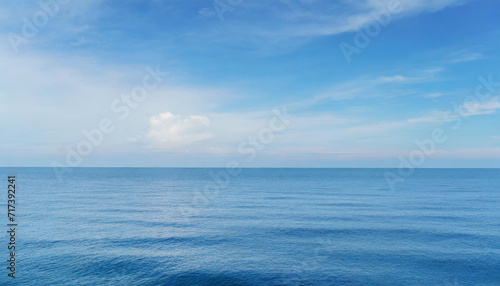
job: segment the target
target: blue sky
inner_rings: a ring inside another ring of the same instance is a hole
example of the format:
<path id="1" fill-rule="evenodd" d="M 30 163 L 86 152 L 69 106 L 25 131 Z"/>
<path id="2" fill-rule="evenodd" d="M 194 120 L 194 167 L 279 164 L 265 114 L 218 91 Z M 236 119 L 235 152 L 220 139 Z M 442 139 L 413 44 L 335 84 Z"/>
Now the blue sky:
<path id="1" fill-rule="evenodd" d="M 2 1 L 0 5 L 0 72 L 0 128 L 2 134 L 0 166 L 50 166 L 55 163 L 71 166 L 223 166 L 233 159 L 245 167 L 397 167 L 416 152 L 423 152 L 416 142 L 433 142 L 432 149 L 414 167 L 500 167 L 500 82 L 500 44 L 500 1 L 409 1 L 347 1 L 284 0 L 278 1 L 97 1 Z M 149 69 L 161 71 L 161 79 L 125 114 L 115 110 L 123 105 L 122 96 L 141 88 Z M 286 129 L 271 133 L 272 139 L 252 145 L 249 138 L 260 137 L 276 115 L 272 111 L 286 108 Z M 98 128 L 102 119 L 109 119 L 115 127 L 87 152 L 80 152 L 88 139 L 83 132 Z M 443 130 L 446 140 L 437 143 L 431 136 L 436 129 Z M 78 153 L 78 162 L 67 161 L 71 149 Z M 352 53 L 347 56 L 342 47 L 348 47 Z M 256 152 L 255 158 L 249 156 L 250 148 Z"/>

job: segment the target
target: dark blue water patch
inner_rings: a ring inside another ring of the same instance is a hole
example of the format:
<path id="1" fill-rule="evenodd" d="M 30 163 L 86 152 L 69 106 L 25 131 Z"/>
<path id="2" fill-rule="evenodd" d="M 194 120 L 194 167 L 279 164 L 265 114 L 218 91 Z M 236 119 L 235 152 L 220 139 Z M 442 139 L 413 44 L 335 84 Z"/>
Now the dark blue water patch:
<path id="1" fill-rule="evenodd" d="M 497 241 L 499 235 L 483 235 L 463 233 L 441 232 L 434 230 L 400 229 L 357 228 L 328 229 L 326 228 L 301 228 L 279 227 L 267 228 L 261 227 L 256 231 L 267 236 L 280 237 L 299 237 L 303 238 L 310 237 L 333 237 L 336 239 L 350 239 L 350 237 L 365 238 L 369 240 L 380 239 L 381 241 L 384 239 L 392 241 L 397 240 L 402 242 L 415 241 L 426 242 L 458 241 L 463 242 L 472 241 L 483 246 L 488 246 L 492 248 L 500 248 Z"/>
<path id="2" fill-rule="evenodd" d="M 271 209 L 276 207 L 274 205 L 259 203 L 261 204 L 250 203 L 246 203 L 248 204 L 234 204 L 230 207 L 237 209 L 239 208 L 242 209 L 250 209 L 256 211 L 259 209 Z M 205 217 L 207 216 L 202 216 Z"/>
<path id="3" fill-rule="evenodd" d="M 245 271 L 231 272 L 210 272 L 194 271 L 192 272 L 185 272 L 172 275 L 166 275 L 147 285 L 161 285 L 184 286 L 189 286 L 193 285 L 200 286 L 211 286 L 226 285 L 237 286 L 276 285 L 330 285 L 362 285 L 362 282 L 354 279 L 344 278 L 340 275 L 320 273 L 313 271 L 302 271 L 298 274 L 291 271 L 283 273 Z"/>
<path id="4" fill-rule="evenodd" d="M 107 219 L 105 220 L 99 220 L 99 224 L 110 225 L 109 227 L 119 227 L 123 225 L 127 225 L 133 227 L 133 226 L 140 227 L 150 227 L 152 228 L 157 227 L 161 227 L 165 228 L 168 227 L 179 228 L 184 227 L 189 225 L 188 223 L 178 222 L 151 221 L 143 220 L 118 219 Z"/>
<path id="5" fill-rule="evenodd" d="M 154 249 L 168 247 L 177 247 L 200 246 L 209 247 L 213 245 L 223 245 L 232 242 L 228 238 L 220 237 L 213 237 L 202 236 L 198 237 L 179 237 L 157 238 L 137 238 L 115 239 L 106 239 L 99 242 L 104 245 L 109 245 L 113 247 L 145 248 L 150 248 Z"/>
<path id="6" fill-rule="evenodd" d="M 99 209 L 94 210 L 95 212 L 110 213 L 142 213 L 161 212 L 159 211 L 155 211 L 144 209 L 143 210 L 137 209 L 132 209 L 128 208 L 118 209 L 101 208 Z"/>
<path id="7" fill-rule="evenodd" d="M 228 238 L 220 237 L 215 237 L 200 236 L 196 237 L 164 237 L 154 238 L 150 237 L 136 238 L 124 238 L 120 239 L 116 238 L 105 238 L 56 240 L 46 240 L 28 241 L 23 243 L 25 247 L 40 249 L 47 249 L 64 248 L 73 246 L 78 247 L 88 247 L 93 249 L 109 247 L 116 248 L 122 248 L 139 249 L 143 248 L 152 249 L 159 249 L 167 247 L 207 246 L 218 245 L 222 245 L 235 242 L 234 240 L 228 240 Z"/>
<path id="8" fill-rule="evenodd" d="M 196 272 L 185 272 L 171 275 L 164 275 L 163 277 L 159 277 L 156 281 L 151 281 L 151 285 L 158 285 L 187 286 L 187 285 L 200 286 L 227 285 L 230 286 L 247 286 L 256 285 L 255 282 L 260 278 L 253 276 L 253 277 L 249 275 L 228 273 L 218 273 Z"/>
<path id="9" fill-rule="evenodd" d="M 474 223 L 474 218 L 470 217 L 455 215 L 438 215 L 440 214 L 432 215 L 412 214 L 408 214 L 388 213 L 379 214 L 361 213 L 357 212 L 351 215 L 359 221 L 363 221 L 396 222 L 403 222 L 411 220 L 416 223 L 431 222 L 443 223 L 446 221 L 449 223 Z"/>
<path id="10" fill-rule="evenodd" d="M 176 264 L 168 261 L 172 259 L 152 259 L 134 256 L 130 256 L 121 256 L 109 258 L 107 257 L 88 257 L 78 258 L 82 261 L 77 268 L 72 271 L 73 275 L 78 277 L 106 275 L 105 276 L 116 274 L 131 273 L 136 273 L 136 278 L 144 278 L 160 274 L 162 269 L 174 269 Z M 143 270 L 150 269 L 149 273 Z"/>
<path id="11" fill-rule="evenodd" d="M 377 206 L 373 204 L 372 204 L 356 202 L 351 203 L 329 202 L 326 202 L 322 203 L 314 203 L 315 205 L 320 206 L 325 206 L 335 208 L 339 208 L 337 207 L 344 208 L 368 208 Z"/>
<path id="12" fill-rule="evenodd" d="M 466 217 L 458 216 L 437 215 L 417 215 L 411 217 L 415 220 L 422 221 L 430 221 L 439 222 L 441 223 L 445 221 L 456 222 L 463 222 L 472 221 L 472 219 Z M 401 218 L 406 219 L 411 219 L 407 216 L 404 216 Z"/>
<path id="13" fill-rule="evenodd" d="M 365 251 L 354 252 L 347 251 L 345 252 L 329 253 L 321 263 L 336 263 L 346 268 L 356 269 L 359 272 L 370 272 L 376 277 L 380 277 L 375 284 L 382 285 L 385 283 L 389 285 L 388 281 L 395 281 L 400 280 L 399 286 L 404 284 L 401 277 L 411 277 L 414 282 L 408 284 L 415 285 L 421 284 L 434 285 L 446 285 L 445 283 L 441 284 L 445 277 L 460 277 L 460 283 L 457 285 L 496 285 L 500 279 L 500 260 L 491 256 L 475 257 L 444 254 L 430 256 L 423 253 L 367 252 Z M 425 283 L 430 279 L 436 279 L 435 283 Z M 381 278 L 384 274 L 385 278 Z"/>
<path id="14" fill-rule="evenodd" d="M 301 222 L 308 222 L 313 221 L 318 223 L 319 222 L 333 222 L 331 221 L 338 222 L 358 222 L 362 221 L 362 219 L 356 216 L 350 216 L 346 214 L 347 215 L 341 216 L 336 216 L 328 215 L 330 216 L 312 215 L 302 215 L 299 217 L 294 219 L 294 221 Z"/>
<path id="15" fill-rule="evenodd" d="M 37 277 L 37 273 L 49 272 L 54 276 L 41 278 L 40 281 L 47 281 L 47 284 L 36 284 L 39 285 L 94 285 L 98 281 L 102 281 L 96 285 L 105 285 L 106 280 L 113 285 L 145 285 L 158 279 L 166 271 L 174 271 L 177 265 L 172 258 L 159 258 L 153 259 L 130 255 L 117 256 L 109 258 L 96 255 L 60 255 L 51 257 L 51 261 L 57 262 L 58 268 L 55 263 L 50 262 L 42 264 L 38 264 L 34 261 L 26 261 L 26 264 L 36 271 L 33 276 Z M 87 277 L 78 283 L 72 283 L 67 281 L 78 281 L 80 277 Z"/>

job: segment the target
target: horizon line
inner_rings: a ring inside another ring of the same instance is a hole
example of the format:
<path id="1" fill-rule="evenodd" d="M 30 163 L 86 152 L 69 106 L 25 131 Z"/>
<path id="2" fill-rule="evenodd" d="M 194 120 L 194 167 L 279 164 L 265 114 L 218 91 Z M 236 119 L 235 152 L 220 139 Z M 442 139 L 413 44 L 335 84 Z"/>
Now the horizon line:
<path id="1" fill-rule="evenodd" d="M 236 167 L 242 169 L 399 169 L 399 167 Z M 148 166 L 81 166 L 77 167 L 64 167 L 73 169 L 76 168 L 159 168 L 182 169 L 224 169 L 229 167 L 214 166 L 212 167 L 170 167 Z M 500 169 L 500 167 L 414 167 L 414 169 Z M 0 168 L 53 168 L 55 167 L 49 166 L 0 166 Z"/>

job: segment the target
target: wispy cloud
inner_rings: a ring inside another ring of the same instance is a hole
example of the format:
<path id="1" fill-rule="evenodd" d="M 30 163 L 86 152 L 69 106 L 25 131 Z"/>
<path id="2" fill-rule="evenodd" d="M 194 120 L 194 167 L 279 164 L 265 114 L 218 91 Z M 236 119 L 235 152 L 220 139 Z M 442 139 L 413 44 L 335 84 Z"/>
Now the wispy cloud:
<path id="1" fill-rule="evenodd" d="M 423 95 L 423 97 L 428 98 L 435 98 L 443 96 L 447 94 L 448 93 L 442 93 L 439 92 L 435 93 L 428 93 Z"/>
<path id="2" fill-rule="evenodd" d="M 452 53 L 449 56 L 449 61 L 452 63 L 457 63 L 473 61 L 483 59 L 484 55 L 480 52 L 471 51 L 467 49 L 463 49 Z"/>
<path id="3" fill-rule="evenodd" d="M 407 122 L 412 123 L 442 123 L 443 121 L 443 116 L 446 114 L 448 114 L 448 112 L 440 111 L 433 111 L 424 116 L 412 118 L 408 119 Z"/>
<path id="4" fill-rule="evenodd" d="M 460 109 L 465 110 L 465 116 L 472 116 L 477 115 L 490 114 L 494 113 L 497 109 L 500 109 L 500 97 L 497 96 L 487 101 L 483 102 L 468 102 L 462 105 Z"/>
<path id="5" fill-rule="evenodd" d="M 380 77 L 375 80 L 376 83 L 409 83 L 417 81 L 421 79 L 417 77 L 410 77 L 399 75 L 395 75 L 393 76 L 386 76 Z"/>
<path id="6" fill-rule="evenodd" d="M 409 75 L 395 75 L 375 77 L 364 76 L 352 81 L 342 82 L 330 87 L 324 91 L 309 98 L 310 99 L 302 100 L 289 105 L 293 108 L 303 108 L 323 103 L 326 101 L 332 101 L 349 100 L 362 98 L 391 97 L 403 96 L 417 93 L 417 90 L 407 87 L 413 85 L 417 86 L 421 83 L 429 82 L 438 80 L 440 71 L 441 72 L 445 69 L 442 67 L 433 67 L 409 72 Z"/>
<path id="7" fill-rule="evenodd" d="M 226 21 L 228 25 L 209 31 L 210 38 L 216 41 L 224 41 L 238 39 L 250 44 L 263 47 L 268 46 L 271 41 L 275 47 L 283 48 L 283 46 L 296 46 L 318 37 L 330 36 L 350 32 L 355 32 L 370 23 L 376 21 L 381 14 L 390 14 L 391 19 L 395 19 L 415 15 L 421 13 L 432 13 L 453 5 L 460 5 L 466 1 L 460 0 L 421 1 L 409 0 L 398 0 L 394 1 L 376 0 L 350 1 L 320 1 L 285 0 L 281 1 L 245 1 L 244 5 L 239 5 L 235 10 L 232 17 Z M 212 17 L 208 7 L 204 9 L 200 9 L 198 13 L 205 16 Z M 257 14 L 266 21 L 258 22 L 248 20 L 255 18 Z M 248 37 L 227 37 L 228 33 L 234 35 L 244 34 Z M 391 7 L 397 7 L 398 13 L 390 13 Z"/>
<path id="8" fill-rule="evenodd" d="M 192 115 L 184 117 L 178 115 L 174 115 L 169 112 L 165 112 L 151 118 L 149 124 L 149 128 L 146 136 L 147 146 L 148 148 L 159 149 L 171 149 L 189 144 L 193 142 L 201 141 L 207 139 L 212 138 L 214 135 L 206 130 L 210 125 L 210 121 L 207 117 L 198 115 Z"/>
<path id="9" fill-rule="evenodd" d="M 438 157 L 453 158 L 491 158 L 500 158 L 500 148 L 463 148 L 465 149 L 447 150 L 436 150 L 436 151 L 434 156 Z"/>

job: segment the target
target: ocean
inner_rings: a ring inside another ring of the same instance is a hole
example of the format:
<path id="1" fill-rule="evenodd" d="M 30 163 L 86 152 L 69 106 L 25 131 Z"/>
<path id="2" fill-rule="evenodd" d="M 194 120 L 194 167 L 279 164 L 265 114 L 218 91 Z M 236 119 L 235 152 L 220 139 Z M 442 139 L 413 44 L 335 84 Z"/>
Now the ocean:
<path id="1" fill-rule="evenodd" d="M 51 168 L 0 168 L 4 192 L 1 202 L 2 251 L 0 285 L 500 285 L 500 169 L 417 169 L 394 189 L 390 188 L 383 175 L 387 171 L 398 172 L 390 169 L 294 169 L 265 168 L 241 169 L 239 173 L 230 173 L 223 168 L 75 168 L 58 179 Z M 7 207 L 7 179 L 9 175 L 15 176 L 16 191 L 15 228 L 15 278 L 8 277 L 9 241 Z"/>

